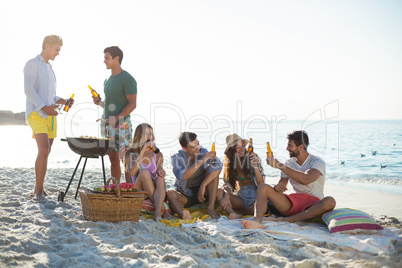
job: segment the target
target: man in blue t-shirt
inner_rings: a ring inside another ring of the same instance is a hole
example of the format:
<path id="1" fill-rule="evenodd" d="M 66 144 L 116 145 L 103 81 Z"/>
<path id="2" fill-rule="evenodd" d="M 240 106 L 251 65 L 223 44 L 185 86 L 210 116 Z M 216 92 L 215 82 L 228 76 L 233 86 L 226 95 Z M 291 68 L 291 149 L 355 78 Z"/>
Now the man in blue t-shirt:
<path id="1" fill-rule="evenodd" d="M 223 165 L 219 158 L 215 158 L 215 151 L 208 152 L 208 150 L 200 146 L 196 134 L 191 132 L 182 132 L 179 138 L 179 142 L 182 148 L 178 153 L 172 156 L 173 172 L 176 178 L 175 186 L 177 190 L 169 190 L 167 193 L 168 200 L 174 212 L 178 214 L 180 218 L 186 219 L 190 219 L 190 213 L 182 208 L 189 207 L 193 205 L 205 202 L 206 200 L 205 196 L 208 195 L 208 214 L 214 219 L 219 218 L 214 209 L 219 180 L 219 175 L 222 169 Z M 215 160 L 213 164 L 210 162 L 213 157 Z"/>

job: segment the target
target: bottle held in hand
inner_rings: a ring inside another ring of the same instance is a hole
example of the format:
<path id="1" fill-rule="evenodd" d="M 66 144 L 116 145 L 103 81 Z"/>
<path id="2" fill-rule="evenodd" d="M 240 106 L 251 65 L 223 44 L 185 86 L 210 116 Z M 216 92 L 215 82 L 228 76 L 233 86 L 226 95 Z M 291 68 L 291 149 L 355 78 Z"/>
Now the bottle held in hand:
<path id="1" fill-rule="evenodd" d="M 68 101 L 67 101 L 63 110 L 66 112 L 68 112 L 68 111 L 70 108 L 72 101 L 74 97 L 74 95 L 73 93 Z"/>
<path id="2" fill-rule="evenodd" d="M 271 143 L 267 142 L 267 157 L 269 158 L 273 157 L 273 153 L 271 147 L 270 148 L 270 144 Z"/>
<path id="3" fill-rule="evenodd" d="M 216 155 L 215 146 L 215 142 L 212 143 L 211 152 L 214 152 L 215 153 L 215 157 L 211 158 L 210 163 L 211 165 L 215 165 L 216 163 Z"/>
<path id="4" fill-rule="evenodd" d="M 253 143 L 252 138 L 250 138 L 249 143 L 248 149 L 248 153 L 254 152 L 253 151 Z"/>
<path id="5" fill-rule="evenodd" d="M 101 98 L 99 94 L 89 85 L 88 86 L 89 90 L 90 88 L 91 93 L 93 96 L 93 97 L 97 98 L 95 97 L 99 97 L 99 100 L 101 100 Z"/>
<path id="6" fill-rule="evenodd" d="M 151 145 L 150 147 L 152 151 L 156 154 L 158 154 L 160 152 L 159 148 L 156 148 L 158 147 L 154 144 L 155 145 Z M 148 142 L 151 140 L 146 141 Z"/>

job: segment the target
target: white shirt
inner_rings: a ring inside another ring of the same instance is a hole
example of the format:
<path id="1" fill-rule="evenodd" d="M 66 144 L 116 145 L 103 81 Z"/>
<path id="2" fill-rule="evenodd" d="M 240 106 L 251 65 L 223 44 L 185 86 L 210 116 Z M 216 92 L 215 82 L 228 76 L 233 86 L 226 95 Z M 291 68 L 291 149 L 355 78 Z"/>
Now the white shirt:
<path id="1" fill-rule="evenodd" d="M 296 193 L 304 193 L 312 195 L 317 197 L 321 199 L 324 198 L 324 192 L 323 194 L 325 180 L 326 166 L 325 162 L 320 158 L 316 156 L 309 154 L 307 158 L 301 166 L 297 162 L 297 158 L 293 157 L 289 159 L 285 162 L 285 165 L 293 169 L 300 171 L 304 173 L 310 169 L 314 169 L 318 170 L 321 174 L 318 179 L 311 183 L 306 185 L 301 184 L 295 181 L 284 173 L 282 171 L 280 176 L 284 178 L 288 178 L 293 188 Z"/>
<path id="2" fill-rule="evenodd" d="M 32 112 L 36 112 L 43 118 L 48 118 L 48 116 L 45 112 L 41 110 L 42 107 L 51 105 L 57 103 L 55 102 L 61 98 L 56 95 L 56 78 L 50 64 L 45 62 L 44 58 L 40 54 L 38 56 L 32 59 L 27 62 L 24 68 L 24 88 L 26 96 L 26 119 Z"/>

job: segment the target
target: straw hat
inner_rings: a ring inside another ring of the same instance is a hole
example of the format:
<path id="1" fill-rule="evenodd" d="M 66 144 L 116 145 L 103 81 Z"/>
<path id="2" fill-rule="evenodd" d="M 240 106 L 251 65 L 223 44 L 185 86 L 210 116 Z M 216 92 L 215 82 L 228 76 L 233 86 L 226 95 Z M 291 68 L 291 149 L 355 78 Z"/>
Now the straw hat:
<path id="1" fill-rule="evenodd" d="M 227 151 L 229 147 L 234 145 L 240 140 L 242 140 L 246 146 L 248 144 L 248 140 L 247 139 L 243 139 L 238 135 L 235 133 L 230 135 L 229 134 L 226 138 L 227 149 L 226 147 L 225 152 Z"/>

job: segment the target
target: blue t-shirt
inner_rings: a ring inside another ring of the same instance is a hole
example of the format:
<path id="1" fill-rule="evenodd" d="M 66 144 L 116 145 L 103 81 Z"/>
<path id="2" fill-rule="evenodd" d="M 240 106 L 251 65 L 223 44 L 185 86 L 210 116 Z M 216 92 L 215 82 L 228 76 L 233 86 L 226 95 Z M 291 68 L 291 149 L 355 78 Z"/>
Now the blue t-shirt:
<path id="1" fill-rule="evenodd" d="M 173 172 L 176 178 L 175 186 L 177 190 L 183 193 L 187 196 L 192 196 L 192 192 L 187 186 L 188 180 L 184 180 L 184 174 L 186 170 L 190 166 L 189 159 L 186 154 L 184 150 L 179 150 L 179 152 L 171 157 L 172 160 Z M 217 156 L 215 165 L 210 165 L 210 159 L 205 163 L 197 170 L 195 174 L 199 175 L 202 171 L 204 174 L 204 178 L 207 169 L 209 166 L 209 172 L 212 172 L 223 169 L 223 164 Z M 196 161 L 200 161 L 208 151 L 208 150 L 202 147 L 201 146 L 199 154 Z M 196 186 L 195 184 L 190 186 Z"/>

